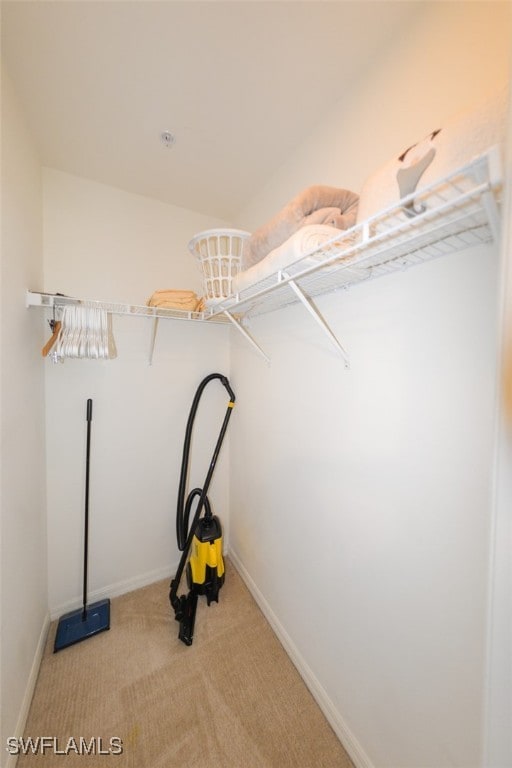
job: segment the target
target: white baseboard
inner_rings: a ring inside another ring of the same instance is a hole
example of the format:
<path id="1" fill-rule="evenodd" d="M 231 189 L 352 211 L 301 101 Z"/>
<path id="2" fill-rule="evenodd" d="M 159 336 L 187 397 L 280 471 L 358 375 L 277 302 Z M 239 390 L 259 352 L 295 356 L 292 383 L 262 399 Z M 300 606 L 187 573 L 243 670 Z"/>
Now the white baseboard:
<path id="1" fill-rule="evenodd" d="M 88 600 L 90 603 L 110 597 L 116 597 L 149 585 L 163 579 L 171 579 L 177 571 L 179 562 L 135 576 L 125 580 L 113 583 L 107 586 L 89 593 Z M 50 620 L 53 621 L 59 618 L 64 614 L 79 608 L 82 604 L 83 597 L 80 595 L 69 601 L 54 607 L 50 607 Z M 230 554 L 229 548 L 225 542 L 223 555 L 229 558 Z M 182 580 L 182 584 L 186 583 Z"/>
<path id="2" fill-rule="evenodd" d="M 122 581 L 116 582 L 105 587 L 91 592 L 88 596 L 88 602 L 93 602 L 111 597 L 116 597 L 149 585 L 160 580 L 167 578 L 171 578 L 176 571 L 178 563 L 138 575 Z M 52 621 L 59 618 L 64 614 L 79 608 L 82 604 L 82 596 L 50 609 L 50 617 Z"/>
<path id="3" fill-rule="evenodd" d="M 354 735 L 347 726 L 344 720 L 304 659 L 288 634 L 238 557 L 236 553 L 231 549 L 230 558 L 282 645 L 331 726 L 356 767 L 357 768 L 375 768 L 373 764 Z"/>
<path id="4" fill-rule="evenodd" d="M 29 711 L 33 696 L 46 643 L 50 622 L 50 617 L 47 613 L 43 622 L 26 687 L 16 725 L 15 732 L 9 735 L 18 739 L 22 737 L 24 733 Z M 8 754 L 4 768 L 15 768 L 17 761 L 17 755 Z"/>

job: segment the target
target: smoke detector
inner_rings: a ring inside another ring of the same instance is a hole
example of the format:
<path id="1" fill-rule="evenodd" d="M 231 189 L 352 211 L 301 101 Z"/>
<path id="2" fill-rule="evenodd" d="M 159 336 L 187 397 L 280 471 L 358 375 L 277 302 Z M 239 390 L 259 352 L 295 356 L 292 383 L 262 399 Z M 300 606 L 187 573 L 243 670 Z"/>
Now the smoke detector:
<path id="1" fill-rule="evenodd" d="M 174 135 L 169 131 L 163 131 L 160 135 L 160 139 L 164 146 L 168 148 L 171 148 L 174 144 L 176 140 Z"/>

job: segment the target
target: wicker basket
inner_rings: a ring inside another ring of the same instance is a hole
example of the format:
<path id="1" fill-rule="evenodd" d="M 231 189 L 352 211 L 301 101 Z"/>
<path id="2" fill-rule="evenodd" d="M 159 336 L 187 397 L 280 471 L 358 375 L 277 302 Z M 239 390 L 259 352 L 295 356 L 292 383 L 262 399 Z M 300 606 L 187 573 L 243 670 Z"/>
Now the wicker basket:
<path id="1" fill-rule="evenodd" d="M 236 276 L 240 270 L 243 246 L 245 240 L 250 237 L 250 232 L 234 229 L 212 229 L 198 233 L 189 243 L 188 247 L 192 254 L 198 258 L 203 272 L 204 296 L 205 302 L 210 305 L 214 304 L 228 297 L 232 292 L 232 278 Z"/>

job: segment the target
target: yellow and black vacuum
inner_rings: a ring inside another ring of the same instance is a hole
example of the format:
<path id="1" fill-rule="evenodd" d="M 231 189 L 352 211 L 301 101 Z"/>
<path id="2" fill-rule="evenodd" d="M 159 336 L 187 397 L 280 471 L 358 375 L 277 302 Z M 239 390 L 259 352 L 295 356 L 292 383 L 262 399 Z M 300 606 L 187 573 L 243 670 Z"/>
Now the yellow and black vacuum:
<path id="1" fill-rule="evenodd" d="M 205 594 L 208 606 L 213 601 L 218 602 L 218 593 L 224 582 L 224 566 L 222 546 L 222 529 L 220 521 L 217 516 L 213 515 L 207 494 L 221 447 L 235 402 L 235 395 L 226 376 L 213 372 L 201 381 L 194 397 L 187 423 L 184 443 L 177 504 L 176 529 L 178 547 L 182 554 L 175 577 L 171 580 L 169 598 L 179 625 L 179 639 L 187 645 L 192 645 L 198 596 Z M 190 450 L 193 426 L 200 399 L 206 386 L 214 379 L 219 379 L 227 391 L 230 398 L 218 438 L 204 483 L 203 488 L 194 488 L 185 499 Z M 189 593 L 178 597 L 178 590 L 185 566 Z M 197 504 L 191 525 L 189 522 L 192 506 L 197 499 Z"/>

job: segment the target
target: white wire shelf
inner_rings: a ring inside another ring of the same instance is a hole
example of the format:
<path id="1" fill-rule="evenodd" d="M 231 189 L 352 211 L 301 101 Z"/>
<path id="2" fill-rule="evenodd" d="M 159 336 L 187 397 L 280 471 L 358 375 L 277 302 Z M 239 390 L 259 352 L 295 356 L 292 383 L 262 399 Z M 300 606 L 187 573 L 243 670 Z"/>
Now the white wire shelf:
<path id="1" fill-rule="evenodd" d="M 101 310 L 111 315 L 125 315 L 143 317 L 152 319 L 152 328 L 149 347 L 148 364 L 152 364 L 156 340 L 159 319 L 168 319 L 182 321 L 211 322 L 225 325 L 230 323 L 230 318 L 226 315 L 213 316 L 209 310 L 201 312 L 181 310 L 172 308 L 152 307 L 145 305 L 141 305 L 107 301 L 83 299 L 57 294 L 38 292 L 28 290 L 26 294 L 26 307 L 40 307 L 52 309 L 54 313 L 54 320 L 63 315 L 66 307 L 77 306 Z"/>
<path id="2" fill-rule="evenodd" d="M 60 295 L 27 291 L 27 306 L 58 308 L 70 303 L 77 303 L 99 308 L 113 314 L 155 318 L 152 347 L 156 333 L 156 320 L 162 319 L 233 324 L 264 358 L 269 359 L 247 331 L 246 322 L 251 317 L 274 311 L 300 301 L 333 343 L 348 367 L 348 355 L 313 302 L 315 297 L 352 286 L 363 281 L 398 271 L 477 245 L 490 243 L 499 239 L 500 223 L 498 204 L 502 183 L 500 149 L 494 147 L 466 165 L 344 232 L 339 232 L 330 240 L 286 267 L 200 312 L 194 312 L 121 303 L 79 299 Z"/>
<path id="3" fill-rule="evenodd" d="M 330 240 L 280 271 L 270 275 L 233 295 L 216 306 L 214 313 L 227 312 L 246 317 L 267 313 L 301 300 L 301 295 L 311 298 L 400 270 L 483 243 L 490 243 L 499 236 L 499 219 L 497 196 L 501 187 L 501 169 L 498 149 L 494 148 L 464 167 L 408 197 L 347 231 L 338 233 Z M 411 205 L 421 213 L 410 215 Z"/>
<path id="4" fill-rule="evenodd" d="M 202 322 L 207 321 L 218 323 L 229 323 L 229 319 L 225 316 L 213 315 L 210 310 L 200 312 L 133 304 L 76 298 L 59 294 L 32 291 L 28 290 L 26 298 L 27 307 L 42 307 L 59 309 L 67 305 L 81 305 L 101 309 L 109 313 L 117 315 L 127 315 L 152 318 Z"/>

